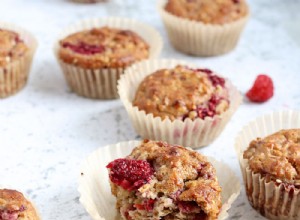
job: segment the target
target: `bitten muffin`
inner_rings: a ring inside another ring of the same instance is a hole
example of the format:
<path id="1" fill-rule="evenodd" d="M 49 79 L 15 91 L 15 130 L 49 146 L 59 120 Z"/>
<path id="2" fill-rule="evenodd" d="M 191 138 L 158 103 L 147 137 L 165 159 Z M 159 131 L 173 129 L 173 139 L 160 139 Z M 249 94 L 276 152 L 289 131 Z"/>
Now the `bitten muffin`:
<path id="1" fill-rule="evenodd" d="M 258 138 L 252 141 L 247 149 L 243 152 L 243 158 L 247 161 L 246 168 L 250 170 L 247 176 L 249 179 L 246 183 L 246 192 L 250 202 L 254 208 L 271 219 L 299 219 L 300 213 L 298 207 L 300 184 L 300 129 L 290 129 L 279 131 L 264 138 Z M 258 181 L 256 175 L 260 175 L 259 182 Z M 260 184 L 260 187 L 255 185 Z"/>
<path id="2" fill-rule="evenodd" d="M 108 164 L 109 175 L 112 193 L 117 199 L 116 207 L 120 212 L 123 219 L 148 220 L 170 219 L 201 220 L 208 220 L 217 219 L 219 213 L 221 208 L 221 189 L 217 179 L 215 170 L 205 157 L 198 153 L 180 146 L 176 146 L 170 145 L 164 142 L 158 142 L 145 140 L 141 145 L 136 147 L 129 156 L 123 159 L 116 159 Z"/>
<path id="3" fill-rule="evenodd" d="M 137 34 L 132 31 L 106 27 L 101 28 L 96 28 L 79 32 L 68 36 L 60 41 L 59 56 L 64 62 L 84 68 L 92 69 L 101 68 L 123 68 L 128 66 L 135 62 L 149 58 L 149 45 Z"/>
<path id="4" fill-rule="evenodd" d="M 224 24 L 235 21 L 243 17 L 245 17 L 248 12 L 247 4 L 246 4 L 245 0 L 191 0 L 168 0 L 168 1 L 165 7 L 165 10 L 174 15 L 191 20 L 198 21 L 202 22 L 206 24 Z"/>
<path id="5" fill-rule="evenodd" d="M 38 220 L 40 219 L 37 214 L 35 209 L 31 203 L 23 196 L 23 194 L 15 190 L 5 189 L 0 189 L 0 220 Z"/>
<path id="6" fill-rule="evenodd" d="M 13 31 L 8 30 L 0 29 L 0 67 L 4 67 L 9 64 L 18 60 L 26 54 L 29 50 L 28 46 L 25 43 L 21 38 L 19 34 Z"/>
<path id="7" fill-rule="evenodd" d="M 152 74 L 148 75 L 141 83 L 137 91 L 133 101 L 133 105 L 144 111 L 148 114 L 153 114 L 154 117 L 158 116 L 163 119 L 168 118 L 172 121 L 176 119 L 184 120 L 187 118 L 194 120 L 197 118 L 213 117 L 216 115 L 220 115 L 228 109 L 230 104 L 228 91 L 225 85 L 225 79 L 217 75 L 212 71 L 208 69 L 193 69 L 183 65 L 179 65 L 171 69 L 161 69 Z"/>

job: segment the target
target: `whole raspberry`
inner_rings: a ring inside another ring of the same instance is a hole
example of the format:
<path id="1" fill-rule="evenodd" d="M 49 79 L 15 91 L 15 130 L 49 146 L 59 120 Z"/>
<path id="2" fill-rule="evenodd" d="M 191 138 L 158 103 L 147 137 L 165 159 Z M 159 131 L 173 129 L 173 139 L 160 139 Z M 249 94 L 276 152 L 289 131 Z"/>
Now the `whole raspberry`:
<path id="1" fill-rule="evenodd" d="M 119 159 L 116 159 L 108 164 L 106 167 L 110 169 L 109 174 L 110 180 L 114 183 L 129 191 L 135 190 L 139 188 L 143 185 L 147 183 L 151 180 L 151 177 L 154 173 L 154 171 L 151 165 L 151 164 L 146 161 L 142 160 Z"/>
<path id="2" fill-rule="evenodd" d="M 246 94 L 250 101 L 255 102 L 264 102 L 270 99 L 273 95 L 274 88 L 272 79 L 268 76 L 263 74 L 259 75 L 258 75 L 252 87 Z"/>

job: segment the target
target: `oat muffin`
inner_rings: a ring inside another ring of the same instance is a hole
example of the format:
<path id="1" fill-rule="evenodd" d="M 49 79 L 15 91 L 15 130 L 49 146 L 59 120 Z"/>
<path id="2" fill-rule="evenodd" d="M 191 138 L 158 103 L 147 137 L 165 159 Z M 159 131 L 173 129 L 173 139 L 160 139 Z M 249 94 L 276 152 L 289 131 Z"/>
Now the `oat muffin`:
<path id="1" fill-rule="evenodd" d="M 176 146 L 170 145 L 164 142 L 158 142 L 145 140 L 141 145 L 134 148 L 131 154 L 123 159 L 117 159 L 111 162 L 107 165 L 111 186 L 112 194 L 116 196 L 117 200 L 116 207 L 120 212 L 123 219 L 148 220 L 157 220 L 162 219 L 169 220 L 173 219 L 198 220 L 208 220 L 217 219 L 219 213 L 221 208 L 221 189 L 217 179 L 215 170 L 205 157 L 198 153 L 180 146 Z"/>
<path id="2" fill-rule="evenodd" d="M 0 220 L 38 220 L 40 219 L 37 214 L 36 211 L 33 206 L 23 195 L 23 194 L 15 190 L 5 189 L 0 189 Z"/>
<path id="3" fill-rule="evenodd" d="M 106 27 L 94 28 L 90 30 L 81 31 L 70 35 L 61 40 L 60 43 L 59 56 L 64 62 L 78 66 L 82 68 L 94 69 L 101 68 L 123 68 L 130 65 L 135 62 L 149 58 L 149 45 L 137 34 L 132 31 Z"/>
<path id="4" fill-rule="evenodd" d="M 0 67 L 4 67 L 9 64 L 19 59 L 26 54 L 29 50 L 28 46 L 25 43 L 21 38 L 19 34 L 13 31 L 8 30 L 0 29 Z"/>
<path id="5" fill-rule="evenodd" d="M 212 71 L 208 69 L 193 69 L 183 65 L 179 65 L 171 69 L 161 69 L 152 74 L 148 75 L 141 83 L 137 91 L 133 101 L 133 105 L 144 111 L 148 114 L 152 114 L 163 119 L 168 118 L 172 121 L 176 119 L 184 120 L 187 118 L 194 120 L 197 118 L 213 117 L 216 115 L 220 115 L 228 109 L 230 104 L 229 102 L 228 91 L 225 85 L 225 79 L 217 75 Z"/>
<path id="6" fill-rule="evenodd" d="M 258 138 L 252 141 L 247 149 L 243 152 L 243 157 L 246 161 L 246 175 L 247 181 L 245 181 L 247 195 L 252 206 L 264 215 L 271 219 L 299 219 L 300 213 L 298 207 L 300 183 L 300 129 L 290 129 L 279 131 L 264 138 Z"/>
<path id="7" fill-rule="evenodd" d="M 185 0 L 168 0 L 168 1 L 165 7 L 165 10 L 174 15 L 180 17 L 185 18 L 191 20 L 198 21 L 202 22 L 206 24 L 224 24 L 235 21 L 243 17 L 245 17 L 248 12 L 247 4 L 246 4 L 245 0 Z"/>

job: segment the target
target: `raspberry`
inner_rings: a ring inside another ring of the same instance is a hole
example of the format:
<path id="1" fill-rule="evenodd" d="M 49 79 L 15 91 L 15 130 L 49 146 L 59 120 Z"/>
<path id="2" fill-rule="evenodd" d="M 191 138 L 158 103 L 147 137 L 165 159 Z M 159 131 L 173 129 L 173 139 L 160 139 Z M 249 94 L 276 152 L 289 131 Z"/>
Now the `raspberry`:
<path id="1" fill-rule="evenodd" d="M 193 201 L 180 201 L 179 203 L 178 201 L 178 206 L 179 210 L 183 213 L 189 213 L 193 212 L 197 209 L 199 209 L 199 207 L 197 203 Z"/>
<path id="2" fill-rule="evenodd" d="M 147 183 L 151 180 L 151 176 L 153 176 L 154 172 L 153 168 L 152 168 L 151 164 L 146 161 L 142 160 L 119 159 L 118 159 L 109 163 L 106 167 L 110 169 L 109 177 L 112 182 L 120 186 L 126 190 L 130 191 L 135 190 L 139 188 L 143 185 Z"/>
<path id="3" fill-rule="evenodd" d="M 72 44 L 67 42 L 66 42 L 61 45 L 65 48 L 69 48 L 73 51 L 77 53 L 83 54 L 86 55 L 92 55 L 97 53 L 101 53 L 104 52 L 105 48 L 104 46 L 100 45 L 89 45 L 82 42 L 81 42 L 77 45 Z"/>
<path id="4" fill-rule="evenodd" d="M 134 207 L 135 207 L 139 210 L 142 210 L 151 211 L 155 208 L 154 207 L 155 200 L 151 199 L 146 199 L 148 200 L 144 200 L 142 204 L 135 204 Z"/>
<path id="5" fill-rule="evenodd" d="M 263 74 L 259 75 L 258 75 L 252 87 L 246 94 L 250 101 L 255 102 L 264 102 L 268 100 L 273 96 L 273 92 L 274 88 L 272 79 L 268 76 Z"/>

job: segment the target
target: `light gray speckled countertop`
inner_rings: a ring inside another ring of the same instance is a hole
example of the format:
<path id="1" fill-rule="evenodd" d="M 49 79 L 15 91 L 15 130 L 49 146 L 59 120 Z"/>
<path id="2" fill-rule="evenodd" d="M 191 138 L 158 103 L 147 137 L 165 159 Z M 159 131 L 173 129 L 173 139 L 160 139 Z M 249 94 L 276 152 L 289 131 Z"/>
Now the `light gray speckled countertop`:
<path id="1" fill-rule="evenodd" d="M 71 219 L 86 220 L 90 218 L 78 201 L 77 182 L 80 164 L 85 157 L 99 147 L 109 144 L 137 138 L 120 101 L 95 101 L 79 97 L 69 91 L 52 52 L 52 46 L 61 29 L 79 19 L 112 15 L 132 17 L 151 24 L 160 31 L 165 41 L 162 57 L 185 59 L 213 69 L 231 79 L 241 92 L 245 93 L 258 73 L 268 73 L 275 82 L 275 96 L 269 102 L 262 104 L 251 104 L 246 101 L 241 106 L 219 138 L 211 145 L 201 150 L 205 154 L 226 162 L 241 177 L 240 171 L 233 147 L 236 134 L 248 121 L 261 114 L 280 109 L 300 109 L 300 16 L 299 11 L 300 1 L 294 0 L 253 0 L 249 1 L 252 16 L 237 48 L 227 55 L 211 58 L 196 58 L 183 55 L 171 48 L 167 40 L 165 31 L 155 8 L 155 0 L 113 0 L 108 3 L 89 5 L 76 4 L 66 0 L 0 0 L 0 20 L 16 23 L 30 30 L 37 37 L 39 44 L 28 85 L 22 92 L 8 99 L 0 100 L 0 152 L 1 158 L 0 185 L 9 185 L 25 192 L 37 203 L 44 220 L 66 220 Z M 230 219 L 264 219 L 250 207 L 243 191 L 230 211 Z"/>

